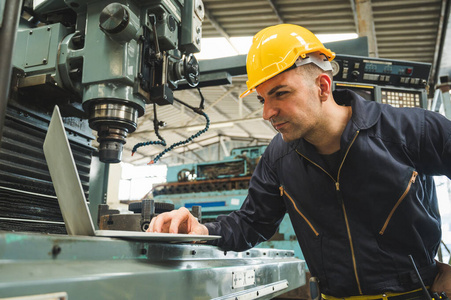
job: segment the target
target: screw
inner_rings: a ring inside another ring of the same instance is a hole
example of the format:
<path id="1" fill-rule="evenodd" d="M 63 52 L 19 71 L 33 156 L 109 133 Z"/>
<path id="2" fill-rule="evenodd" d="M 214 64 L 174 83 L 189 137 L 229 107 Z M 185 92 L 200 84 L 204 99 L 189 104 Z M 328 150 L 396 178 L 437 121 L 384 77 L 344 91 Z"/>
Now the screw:
<path id="1" fill-rule="evenodd" d="M 59 254 L 61 253 L 61 247 L 57 246 L 59 245 L 54 245 L 52 249 L 52 255 L 54 258 Z"/>

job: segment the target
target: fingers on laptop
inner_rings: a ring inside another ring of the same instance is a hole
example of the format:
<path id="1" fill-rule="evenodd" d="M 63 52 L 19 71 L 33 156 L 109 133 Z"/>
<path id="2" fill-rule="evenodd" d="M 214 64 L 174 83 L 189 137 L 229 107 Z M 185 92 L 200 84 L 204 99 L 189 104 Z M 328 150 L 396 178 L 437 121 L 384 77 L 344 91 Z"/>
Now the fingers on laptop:
<path id="1" fill-rule="evenodd" d="M 160 214 L 152 219 L 147 232 L 168 233 L 188 233 L 191 226 L 192 218 L 194 218 L 186 208 L 182 207 L 182 208 L 168 212 Z"/>

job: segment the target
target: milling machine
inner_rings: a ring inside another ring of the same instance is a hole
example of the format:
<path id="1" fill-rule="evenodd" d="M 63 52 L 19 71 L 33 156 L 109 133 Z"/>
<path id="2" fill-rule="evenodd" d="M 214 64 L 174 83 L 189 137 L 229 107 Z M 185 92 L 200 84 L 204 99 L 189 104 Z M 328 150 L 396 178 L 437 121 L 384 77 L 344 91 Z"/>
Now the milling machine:
<path id="1" fill-rule="evenodd" d="M 204 15 L 203 6 L 201 0 L 173 1 L 126 1 L 110 3 L 112 1 L 63 1 L 45 1 L 30 10 L 30 19 L 20 23 L 13 63 L 19 70 L 17 86 L 20 92 L 31 91 L 27 98 L 46 95 L 51 105 L 56 104 L 63 105 L 77 103 L 81 105 L 79 115 L 88 117 L 90 127 L 98 132 L 100 161 L 107 163 L 120 162 L 123 147 L 127 134 L 135 131 L 138 117 L 144 114 L 146 104 L 155 103 L 159 105 L 173 104 L 172 91 L 177 88 L 179 82 L 184 79 L 192 86 L 198 85 L 198 64 L 193 54 L 200 51 L 201 26 Z"/>
<path id="2" fill-rule="evenodd" d="M 292 251 L 269 249 L 253 249 L 240 253 L 222 251 L 216 247 L 199 244 L 169 243 L 67 235 L 42 150 L 42 145 L 54 105 L 60 107 L 76 164 L 92 216 L 97 216 L 97 207 L 106 201 L 106 180 L 109 163 L 119 163 L 127 135 L 136 129 L 138 117 L 144 114 L 145 108 L 173 104 L 173 91 L 181 87 L 195 87 L 199 81 L 199 67 L 193 53 L 199 52 L 204 10 L 202 0 L 118 0 L 114 2 L 103 0 L 63 0 L 25 1 L 7 0 L 0 2 L 0 36 L 12 27 L 5 16 L 19 6 L 20 21 L 10 41 L 15 41 L 12 65 L 11 87 L 7 99 L 0 99 L 6 108 L 5 117 L 1 113 L 0 181 L 0 298 L 31 299 L 269 299 L 305 284 L 305 262 L 295 258 Z M 91 128 L 97 131 L 99 150 L 91 145 L 93 138 Z"/>

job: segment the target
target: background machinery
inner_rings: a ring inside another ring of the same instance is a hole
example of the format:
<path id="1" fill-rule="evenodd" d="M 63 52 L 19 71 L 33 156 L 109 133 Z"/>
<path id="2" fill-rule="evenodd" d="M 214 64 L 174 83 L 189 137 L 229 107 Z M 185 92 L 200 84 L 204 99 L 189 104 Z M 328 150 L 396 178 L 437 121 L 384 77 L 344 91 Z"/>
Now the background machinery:
<path id="1" fill-rule="evenodd" d="M 203 223 L 214 221 L 220 214 L 227 214 L 240 208 L 247 196 L 250 177 L 267 145 L 253 146 L 232 149 L 230 157 L 226 157 L 221 161 L 217 161 L 168 167 L 167 184 L 156 185 L 146 197 L 162 203 L 173 203 L 176 208 L 185 207 L 189 209 L 196 207 L 201 207 L 201 219 Z M 288 216 L 286 214 L 277 232 L 269 241 L 259 244 L 257 248 L 271 248 L 293 250 L 297 258 L 304 259 Z"/>

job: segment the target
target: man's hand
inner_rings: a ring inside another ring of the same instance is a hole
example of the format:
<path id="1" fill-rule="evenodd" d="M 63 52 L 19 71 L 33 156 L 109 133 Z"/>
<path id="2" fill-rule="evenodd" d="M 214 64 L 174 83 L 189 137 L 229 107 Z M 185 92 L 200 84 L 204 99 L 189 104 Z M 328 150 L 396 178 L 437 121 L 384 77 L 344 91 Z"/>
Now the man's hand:
<path id="1" fill-rule="evenodd" d="M 202 235 L 209 235 L 207 227 L 199 223 L 197 219 L 190 213 L 188 209 L 182 207 L 182 208 L 168 212 L 160 214 L 152 219 L 147 232 L 170 233 L 184 233 Z"/>
<path id="2" fill-rule="evenodd" d="M 439 272 L 435 279 L 431 289 L 432 292 L 436 292 L 439 294 L 444 291 L 450 298 L 451 294 L 451 266 L 437 261 L 437 264 Z"/>

